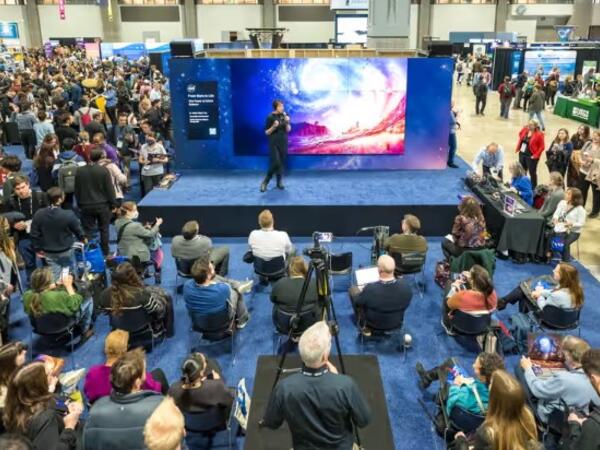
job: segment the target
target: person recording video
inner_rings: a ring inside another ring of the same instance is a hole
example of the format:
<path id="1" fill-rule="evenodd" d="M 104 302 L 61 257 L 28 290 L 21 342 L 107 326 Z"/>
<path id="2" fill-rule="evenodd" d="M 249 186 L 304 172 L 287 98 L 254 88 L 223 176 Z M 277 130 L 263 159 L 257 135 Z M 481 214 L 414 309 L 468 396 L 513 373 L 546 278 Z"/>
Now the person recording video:
<path id="1" fill-rule="evenodd" d="M 336 367 L 329 360 L 331 345 L 331 333 L 326 322 L 320 321 L 308 328 L 302 335 L 299 342 L 299 351 L 303 364 L 302 370 L 280 381 L 275 387 L 271 395 L 261 426 L 277 429 L 286 421 L 292 434 L 293 448 L 297 450 L 306 450 L 320 448 L 352 450 L 354 441 L 353 426 L 361 428 L 367 426 L 371 420 L 371 409 L 353 379 L 348 376 L 338 374 Z"/>
<path id="2" fill-rule="evenodd" d="M 288 133 L 291 131 L 290 118 L 285 111 L 283 102 L 279 100 L 273 100 L 273 111 L 267 116 L 265 128 L 265 133 L 268 137 L 270 156 L 270 164 L 267 174 L 260 187 L 260 192 L 265 192 L 272 177 L 276 175 L 277 185 L 277 189 L 285 189 L 282 180 L 288 145 Z"/>

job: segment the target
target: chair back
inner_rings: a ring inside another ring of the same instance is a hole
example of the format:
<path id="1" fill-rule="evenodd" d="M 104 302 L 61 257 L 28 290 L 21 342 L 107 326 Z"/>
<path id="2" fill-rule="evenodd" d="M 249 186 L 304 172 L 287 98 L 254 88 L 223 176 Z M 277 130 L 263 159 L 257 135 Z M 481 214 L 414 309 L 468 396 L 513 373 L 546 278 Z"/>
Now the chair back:
<path id="1" fill-rule="evenodd" d="M 401 275 L 418 273 L 422 271 L 426 261 L 426 252 L 413 252 L 397 253 L 393 252 L 389 255 L 392 256 L 395 262 L 395 275 Z"/>
<path id="2" fill-rule="evenodd" d="M 176 269 L 179 276 L 186 278 L 191 278 L 191 269 L 196 260 L 197 259 L 189 259 L 175 258 Z"/>
<path id="3" fill-rule="evenodd" d="M 572 329 L 577 327 L 579 323 L 580 313 L 580 309 L 571 308 L 567 309 L 563 309 L 553 305 L 546 305 L 541 312 L 541 319 L 542 323 L 550 328 L 561 329 Z"/>
<path id="4" fill-rule="evenodd" d="M 226 429 L 227 425 L 226 409 L 216 406 L 217 407 L 212 407 L 202 412 L 183 412 L 186 432 L 204 434 L 215 433 Z"/>
<path id="5" fill-rule="evenodd" d="M 495 270 L 495 255 L 494 250 L 485 248 L 484 249 L 474 250 L 466 250 L 458 257 L 452 257 L 450 263 L 451 273 L 459 273 L 470 270 L 475 264 L 479 265 L 485 268 L 492 277 Z"/>
<path id="6" fill-rule="evenodd" d="M 149 327 L 152 322 L 152 318 L 148 313 L 143 306 L 138 306 L 136 307 L 122 308 L 120 312 L 117 314 L 111 311 L 110 314 L 110 324 L 113 329 L 121 329 L 133 334 L 142 331 Z"/>
<path id="7" fill-rule="evenodd" d="M 480 335 L 486 332 L 491 324 L 491 313 L 486 314 L 476 315 L 471 314 L 458 310 L 453 311 L 452 327 L 457 333 L 467 335 Z"/>
<path id="8" fill-rule="evenodd" d="M 449 419 L 456 429 L 462 431 L 466 434 L 472 433 L 482 424 L 485 419 L 485 415 L 477 414 L 471 412 L 464 409 L 459 406 L 455 406 L 451 409 Z"/>
<path id="9" fill-rule="evenodd" d="M 272 314 L 273 323 L 278 333 L 288 335 L 291 327 L 291 321 L 294 314 L 292 313 L 286 312 L 277 307 L 274 306 Z M 298 327 L 293 336 L 299 336 L 308 328 L 319 320 L 314 309 L 300 313 L 298 320 Z"/>
<path id="10" fill-rule="evenodd" d="M 265 277 L 271 281 L 277 280 L 285 275 L 286 271 L 286 266 L 284 256 L 280 256 L 267 260 L 254 256 L 254 270 L 257 275 Z"/>
<path id="11" fill-rule="evenodd" d="M 201 333 L 204 338 L 210 341 L 214 341 L 221 340 L 231 335 L 233 331 L 232 326 L 233 322 L 230 316 L 229 308 L 225 308 L 224 310 L 216 313 L 208 314 L 200 314 L 189 312 L 192 328 L 196 332 Z"/>
<path id="12" fill-rule="evenodd" d="M 353 256 L 352 252 L 346 252 L 339 254 L 331 254 L 330 259 L 330 273 L 340 275 L 349 273 L 352 269 L 353 263 Z"/>
<path id="13" fill-rule="evenodd" d="M 30 320 L 34 333 L 41 335 L 53 336 L 54 335 L 60 335 L 65 333 L 77 323 L 75 316 L 67 316 L 61 313 L 48 313 L 40 316 L 30 316 Z"/>

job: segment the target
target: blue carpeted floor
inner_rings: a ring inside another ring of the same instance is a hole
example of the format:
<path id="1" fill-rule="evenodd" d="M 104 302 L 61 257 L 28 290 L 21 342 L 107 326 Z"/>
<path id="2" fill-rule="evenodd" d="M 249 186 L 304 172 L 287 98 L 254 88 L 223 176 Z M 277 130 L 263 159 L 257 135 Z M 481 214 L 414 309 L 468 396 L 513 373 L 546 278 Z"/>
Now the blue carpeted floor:
<path id="1" fill-rule="evenodd" d="M 469 368 L 476 354 L 460 345 L 454 339 L 441 334 L 440 317 L 441 290 L 434 284 L 432 278 L 435 262 L 441 259 L 440 239 L 430 239 L 427 267 L 427 292 L 422 300 L 416 294 L 406 315 L 406 330 L 413 336 L 414 344 L 405 361 L 402 355 L 385 342 L 370 345 L 367 351 L 378 355 L 383 378 L 394 437 L 397 449 L 440 449 L 445 448 L 416 400 L 422 395 L 432 411 L 434 388 L 424 395 L 417 387 L 414 366 L 417 361 L 422 361 L 426 367 L 436 365 L 449 356 L 457 356 Z M 273 353 L 272 329 L 268 293 L 264 292 L 247 299 L 252 315 L 250 324 L 238 334 L 235 365 L 231 367 L 231 358 L 225 349 L 218 359 L 223 367 L 227 382 L 232 385 L 245 376 L 251 393 L 257 355 Z M 190 347 L 189 322 L 181 296 L 175 301 L 177 335 L 159 345 L 148 357 L 148 368 L 162 367 L 171 383 L 178 378 L 180 365 Z M 596 347 L 600 346 L 600 310 L 598 303 L 600 296 L 600 284 L 584 269 L 580 267 L 585 289 L 586 303 L 582 321 L 582 336 Z M 341 330 L 341 344 L 344 353 L 352 354 L 360 351 L 351 309 L 345 289 L 348 283 L 336 279 L 335 305 Z M 515 265 L 509 262 L 498 261 L 495 279 L 498 294 L 505 294 L 524 278 L 550 272 L 550 266 L 532 265 Z M 109 329 L 107 317 L 103 316 L 97 320 L 95 336 L 73 354 L 74 362 L 79 368 L 102 362 L 103 340 Z M 228 245 L 231 250 L 230 277 L 241 279 L 251 276 L 251 266 L 244 264 L 241 258 L 247 247 L 244 239 L 215 239 L 215 245 Z M 334 252 L 353 251 L 356 267 L 369 264 L 369 241 L 342 239 L 331 245 Z M 11 307 L 11 338 L 29 341 L 29 323 L 23 312 L 20 299 L 15 295 Z M 166 260 L 163 275 L 163 287 L 173 292 L 175 277 L 175 270 L 168 243 L 165 247 Z M 299 249 L 308 245 L 308 239 L 293 239 Z M 505 320 L 517 310 L 509 308 L 500 315 Z M 513 355 L 507 359 L 511 370 L 518 358 Z M 241 437 L 238 442 L 241 449 L 243 441 Z"/>

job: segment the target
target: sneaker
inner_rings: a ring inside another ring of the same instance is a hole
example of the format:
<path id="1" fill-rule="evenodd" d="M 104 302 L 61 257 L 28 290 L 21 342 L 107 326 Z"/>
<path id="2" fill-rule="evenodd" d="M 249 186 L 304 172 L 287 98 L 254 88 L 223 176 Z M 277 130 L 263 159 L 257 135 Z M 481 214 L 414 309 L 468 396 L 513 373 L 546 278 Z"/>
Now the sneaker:
<path id="1" fill-rule="evenodd" d="M 443 320 L 443 318 L 440 323 L 441 323 L 442 328 L 443 328 L 447 335 L 452 336 L 456 336 L 456 333 L 455 333 L 448 328 L 446 326 Z"/>
<path id="2" fill-rule="evenodd" d="M 243 294 L 251 292 L 253 285 L 254 280 L 248 279 L 239 284 L 238 291 L 241 294 Z"/>
<path id="3" fill-rule="evenodd" d="M 365 337 L 370 337 L 372 336 L 372 332 L 369 328 L 365 326 L 360 329 L 361 334 Z"/>
<path id="4" fill-rule="evenodd" d="M 238 322 L 236 325 L 236 327 L 239 331 L 240 330 L 244 328 L 245 328 L 248 323 L 250 319 L 250 318 L 249 314 L 246 319 L 242 322 Z"/>

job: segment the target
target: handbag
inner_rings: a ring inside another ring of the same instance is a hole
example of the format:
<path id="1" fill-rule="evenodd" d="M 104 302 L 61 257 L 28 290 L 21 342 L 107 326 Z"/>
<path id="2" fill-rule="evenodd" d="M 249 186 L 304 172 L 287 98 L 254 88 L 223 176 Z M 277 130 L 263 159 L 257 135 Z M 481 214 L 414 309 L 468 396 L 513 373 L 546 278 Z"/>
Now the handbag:
<path id="1" fill-rule="evenodd" d="M 87 266 L 90 273 L 104 273 L 106 268 L 106 263 L 100 246 L 97 241 L 93 240 L 86 244 L 80 252 L 75 252 L 75 258 L 78 265 L 82 264 Z"/>
<path id="2" fill-rule="evenodd" d="M 437 261 L 435 269 L 435 275 L 434 279 L 435 283 L 439 285 L 440 287 L 445 288 L 447 284 L 450 279 L 450 265 L 448 261 Z"/>

